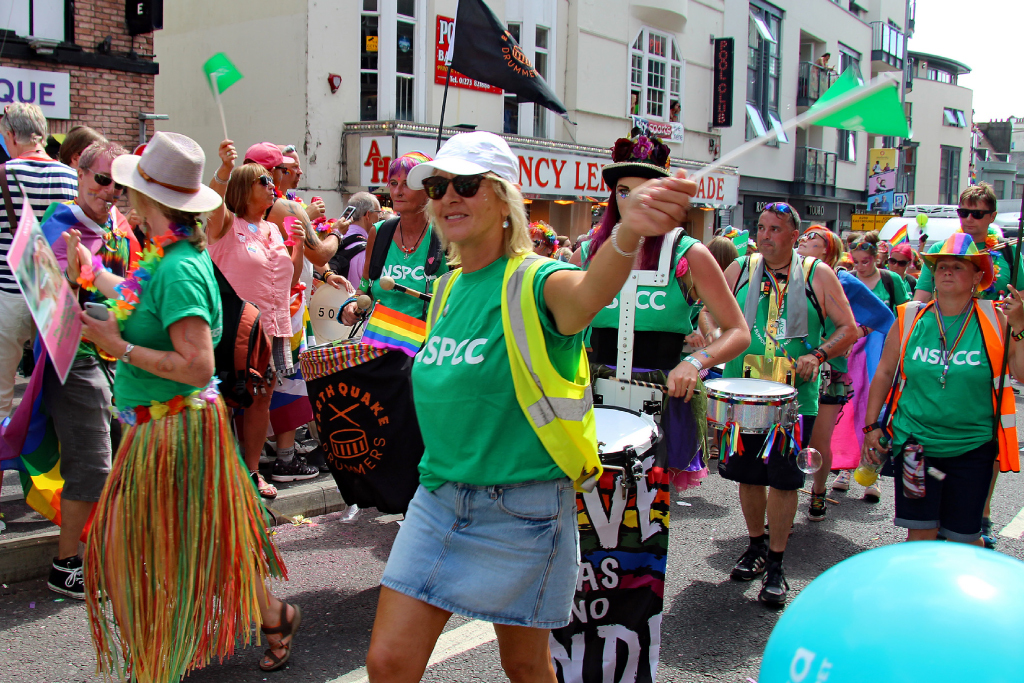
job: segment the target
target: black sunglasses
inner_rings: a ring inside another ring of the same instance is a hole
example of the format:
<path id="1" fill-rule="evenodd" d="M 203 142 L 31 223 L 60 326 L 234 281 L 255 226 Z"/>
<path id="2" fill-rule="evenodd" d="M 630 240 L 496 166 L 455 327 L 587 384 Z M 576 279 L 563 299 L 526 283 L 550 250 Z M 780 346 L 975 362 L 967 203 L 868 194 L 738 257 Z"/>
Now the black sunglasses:
<path id="1" fill-rule="evenodd" d="M 430 176 L 423 179 L 422 183 L 427 196 L 434 201 L 444 198 L 450 182 L 458 195 L 465 198 L 473 197 L 478 192 L 480 185 L 484 178 L 480 173 L 476 175 L 460 175 L 450 179 L 440 176 Z"/>
<path id="2" fill-rule="evenodd" d="M 111 176 L 94 172 L 93 174 L 95 182 L 103 187 L 107 187 L 114 182 Z M 122 191 L 126 188 L 123 185 L 114 183 L 115 190 Z"/>
<path id="3" fill-rule="evenodd" d="M 288 168 L 283 166 L 278 166 L 274 168 L 274 170 L 278 170 L 280 171 L 285 175 L 290 175 L 292 171 Z"/>
<path id="4" fill-rule="evenodd" d="M 908 260 L 900 260 L 893 258 L 889 258 L 887 262 L 891 265 L 899 266 L 901 267 L 909 265 L 910 261 Z"/>
<path id="5" fill-rule="evenodd" d="M 270 187 L 274 186 L 273 178 L 269 175 L 262 175 L 256 180 L 264 187 Z"/>
<path id="6" fill-rule="evenodd" d="M 980 220 L 991 213 L 995 213 L 995 211 L 985 211 L 974 209 L 957 208 L 957 213 L 960 218 L 966 218 L 970 216 L 976 220 Z"/>

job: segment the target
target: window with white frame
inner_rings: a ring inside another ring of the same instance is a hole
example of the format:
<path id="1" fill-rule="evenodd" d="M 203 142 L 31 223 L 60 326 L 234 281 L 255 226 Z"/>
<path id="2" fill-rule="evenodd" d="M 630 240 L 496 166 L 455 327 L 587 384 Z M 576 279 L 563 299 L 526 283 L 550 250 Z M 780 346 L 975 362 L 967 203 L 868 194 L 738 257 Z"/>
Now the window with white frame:
<path id="1" fill-rule="evenodd" d="M 556 76 L 558 71 L 553 61 L 556 55 L 557 37 L 556 33 L 558 0 L 505 0 L 505 17 L 509 33 L 515 38 L 522 51 L 530 60 L 536 70 L 552 89 L 557 92 Z M 504 133 L 543 138 L 550 137 L 553 124 L 553 113 L 540 105 L 532 103 L 520 103 L 512 93 L 506 93 L 504 103 Z"/>
<path id="2" fill-rule="evenodd" d="M 758 1 L 749 3 L 746 109 L 747 113 L 746 140 L 766 134 L 769 128 L 775 130 L 778 137 L 768 144 L 775 146 L 780 142 L 789 142 L 779 115 L 779 104 L 781 61 L 781 52 L 780 48 L 782 11 L 770 4 Z"/>
<path id="3" fill-rule="evenodd" d="M 0 28 L 9 30 L 22 37 L 43 38 L 65 42 L 66 12 L 68 11 L 67 0 L 0 0 Z"/>
<path id="4" fill-rule="evenodd" d="M 943 113 L 943 125 L 947 126 L 963 128 L 967 127 L 966 119 L 963 111 L 961 110 L 950 108 L 944 108 Z"/>
<path id="5" fill-rule="evenodd" d="M 630 55 L 630 91 L 629 114 L 668 121 L 672 102 L 681 102 L 682 62 L 675 37 L 645 27 L 638 34 L 632 45 Z"/>
<path id="6" fill-rule="evenodd" d="M 837 158 L 843 161 L 856 162 L 857 132 L 837 129 Z M 860 75 L 860 66 L 861 54 L 854 50 L 840 43 L 840 56 L 839 65 L 841 74 L 848 69 L 853 69 Z"/>
<path id="7" fill-rule="evenodd" d="M 360 121 L 390 119 L 411 121 L 422 120 L 424 114 L 425 22 L 426 0 L 362 0 L 360 62 Z"/>

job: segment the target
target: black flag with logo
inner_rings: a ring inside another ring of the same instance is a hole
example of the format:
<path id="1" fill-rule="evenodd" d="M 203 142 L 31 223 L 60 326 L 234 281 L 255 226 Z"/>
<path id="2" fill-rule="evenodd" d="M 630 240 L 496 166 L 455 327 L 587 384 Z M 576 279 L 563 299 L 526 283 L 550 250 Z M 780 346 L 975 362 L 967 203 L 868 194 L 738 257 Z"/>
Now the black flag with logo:
<path id="1" fill-rule="evenodd" d="M 534 102 L 557 113 L 565 118 L 567 110 L 537 71 L 504 25 L 482 0 L 459 0 L 456 23 L 456 32 L 452 51 L 451 68 L 467 76 L 517 95 L 520 102 Z"/>

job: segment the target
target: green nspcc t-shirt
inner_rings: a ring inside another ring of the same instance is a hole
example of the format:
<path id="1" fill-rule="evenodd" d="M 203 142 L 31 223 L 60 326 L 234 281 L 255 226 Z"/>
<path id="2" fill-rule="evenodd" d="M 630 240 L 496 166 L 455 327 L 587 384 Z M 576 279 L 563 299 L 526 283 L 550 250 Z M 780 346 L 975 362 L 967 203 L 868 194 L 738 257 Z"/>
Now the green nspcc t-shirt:
<path id="1" fill-rule="evenodd" d="M 453 283 L 443 313 L 416 358 L 412 372 L 414 400 L 425 447 L 419 467 L 422 485 L 432 491 L 448 481 L 483 486 L 554 480 L 565 475 L 548 454 L 522 412 L 515 393 L 501 317 L 501 288 L 508 259 L 503 257 L 479 271 L 461 274 Z M 533 284 L 549 356 L 560 375 L 572 380 L 583 350 L 582 333 L 569 336 L 560 335 L 544 304 L 542 292 L 548 276 L 557 270 L 576 267 L 553 259 L 540 266 Z"/>
<path id="2" fill-rule="evenodd" d="M 442 262 L 428 281 L 425 270 L 430 253 L 430 228 L 429 224 L 414 253 L 405 255 L 393 241 L 389 244 L 385 262 L 381 272 L 381 277 L 392 277 L 397 284 L 419 292 L 429 292 L 433 280 L 448 271 L 447 263 Z M 424 302 L 406 294 L 393 290 L 389 291 L 380 286 L 379 281 L 373 281 L 371 285 L 373 296 L 385 306 L 421 320 L 425 318 L 425 307 Z M 378 230 L 382 223 L 377 223 Z"/>
<path id="3" fill-rule="evenodd" d="M 143 347 L 160 351 L 170 351 L 174 349 L 168 329 L 173 323 L 188 317 L 198 317 L 209 325 L 215 347 L 222 336 L 222 311 L 220 294 L 209 255 L 206 251 L 200 252 L 189 242 L 178 242 L 165 249 L 165 254 L 150 282 L 143 285 L 142 299 L 125 322 L 122 336 L 127 342 Z M 149 405 L 151 401 L 166 401 L 176 396 L 189 394 L 200 388 L 154 375 L 135 366 L 119 361 L 116 372 L 114 394 L 116 409 L 121 410 L 139 405 Z"/>

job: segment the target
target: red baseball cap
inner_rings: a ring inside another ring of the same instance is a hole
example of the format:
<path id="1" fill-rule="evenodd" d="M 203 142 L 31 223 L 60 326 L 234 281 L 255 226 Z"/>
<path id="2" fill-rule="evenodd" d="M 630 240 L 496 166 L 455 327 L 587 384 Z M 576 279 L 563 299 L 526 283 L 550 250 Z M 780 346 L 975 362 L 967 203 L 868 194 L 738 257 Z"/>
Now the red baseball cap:
<path id="1" fill-rule="evenodd" d="M 285 157 L 278 146 L 269 142 L 262 142 L 249 147 L 244 156 L 244 163 L 253 162 L 261 165 L 268 170 L 272 170 L 276 167 L 283 166 L 290 166 L 296 163 L 295 159 L 289 157 Z"/>
<path id="2" fill-rule="evenodd" d="M 908 244 L 902 243 L 892 247 L 890 251 L 890 255 L 900 255 L 909 260 L 913 260 L 913 256 L 911 247 Z"/>

